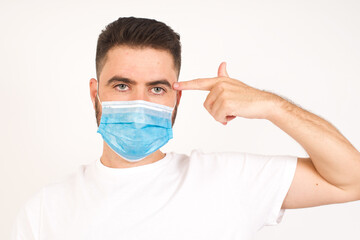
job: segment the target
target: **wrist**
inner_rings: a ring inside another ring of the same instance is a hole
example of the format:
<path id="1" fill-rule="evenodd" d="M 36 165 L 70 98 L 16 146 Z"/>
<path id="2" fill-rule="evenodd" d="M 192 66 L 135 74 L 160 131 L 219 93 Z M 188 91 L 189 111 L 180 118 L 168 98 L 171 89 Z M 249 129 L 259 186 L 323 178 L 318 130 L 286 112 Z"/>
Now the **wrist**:
<path id="1" fill-rule="evenodd" d="M 288 104 L 288 101 L 277 95 L 272 93 L 268 93 L 270 94 L 268 102 L 268 109 L 267 113 L 268 113 L 265 118 L 266 119 L 274 123 L 280 118 L 282 114 L 281 113 L 284 108 L 286 108 L 286 104 Z"/>

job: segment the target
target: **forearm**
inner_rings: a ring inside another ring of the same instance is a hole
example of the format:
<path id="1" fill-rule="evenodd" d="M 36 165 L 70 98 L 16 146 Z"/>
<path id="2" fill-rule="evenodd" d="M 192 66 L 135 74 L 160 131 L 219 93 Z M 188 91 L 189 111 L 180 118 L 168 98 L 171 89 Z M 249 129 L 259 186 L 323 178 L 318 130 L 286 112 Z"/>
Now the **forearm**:
<path id="1" fill-rule="evenodd" d="M 319 174 L 330 183 L 345 190 L 354 191 L 360 191 L 360 154 L 344 136 L 333 126 L 328 122 L 321 118 L 291 103 L 280 97 L 276 96 L 272 102 L 272 110 L 267 119 L 284 131 L 298 142 L 307 152 Z"/>

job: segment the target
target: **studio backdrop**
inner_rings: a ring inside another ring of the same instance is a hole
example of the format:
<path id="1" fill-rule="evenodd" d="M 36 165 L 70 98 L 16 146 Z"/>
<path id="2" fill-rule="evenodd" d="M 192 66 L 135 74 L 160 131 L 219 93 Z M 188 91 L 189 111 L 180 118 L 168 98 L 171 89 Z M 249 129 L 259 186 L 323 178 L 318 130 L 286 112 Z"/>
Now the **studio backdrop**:
<path id="1" fill-rule="evenodd" d="M 80 165 L 89 163 L 100 157 L 102 150 L 102 137 L 96 133 L 97 127 L 89 91 L 89 80 L 95 75 L 95 56 L 97 37 L 106 25 L 122 16 L 130 16 L 152 18 L 164 22 L 180 34 L 182 46 L 182 66 L 179 81 L 216 76 L 219 63 L 227 61 L 227 70 L 230 76 L 256 88 L 273 92 L 322 117 L 334 125 L 356 148 L 360 149 L 360 46 L 360 1 L 348 1 L 238 1 L 56 1 L 13 1 L 0 2 L 0 48 L 1 88 L 0 187 L 0 239 L 9 239 L 12 225 L 18 210 L 30 196 L 43 187 L 64 178 L 75 171 Z M 178 110 L 173 139 L 160 150 L 164 152 L 175 152 L 188 154 L 194 149 L 200 149 L 205 152 L 221 152 L 232 151 L 279 155 L 308 156 L 302 147 L 284 132 L 267 120 L 233 119 L 226 127 L 216 121 L 203 106 L 208 91 L 184 91 Z M 265 227 L 257 235 L 256 240 L 285 239 L 300 240 L 304 239 L 353 240 L 360 238 L 360 202 L 352 202 L 304 209 L 287 210 L 280 225 L 273 227 Z"/>

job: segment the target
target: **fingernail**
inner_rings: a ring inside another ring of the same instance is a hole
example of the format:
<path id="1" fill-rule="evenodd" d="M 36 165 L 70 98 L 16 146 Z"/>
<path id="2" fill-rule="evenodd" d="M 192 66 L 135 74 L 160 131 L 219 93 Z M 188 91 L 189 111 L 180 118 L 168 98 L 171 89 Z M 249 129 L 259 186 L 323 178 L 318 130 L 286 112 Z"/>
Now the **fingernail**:
<path id="1" fill-rule="evenodd" d="M 179 83 L 174 83 L 173 86 L 174 88 L 178 88 L 179 87 Z"/>

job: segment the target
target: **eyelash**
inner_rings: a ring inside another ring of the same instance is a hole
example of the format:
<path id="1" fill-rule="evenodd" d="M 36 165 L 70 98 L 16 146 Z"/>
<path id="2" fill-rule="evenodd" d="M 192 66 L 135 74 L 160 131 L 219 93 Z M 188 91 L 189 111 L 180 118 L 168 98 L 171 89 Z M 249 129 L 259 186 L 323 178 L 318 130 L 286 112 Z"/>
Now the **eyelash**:
<path id="1" fill-rule="evenodd" d="M 158 94 L 156 93 L 153 94 L 157 95 L 161 95 L 167 92 L 166 91 L 164 88 L 160 87 L 153 87 L 152 89 L 156 88 L 160 88 L 162 91 L 163 92 Z M 125 84 L 117 84 L 119 85 L 115 85 L 114 88 L 116 88 L 120 86 L 124 86 L 129 87 Z M 126 91 L 124 90 L 117 90 L 120 91 Z"/>

